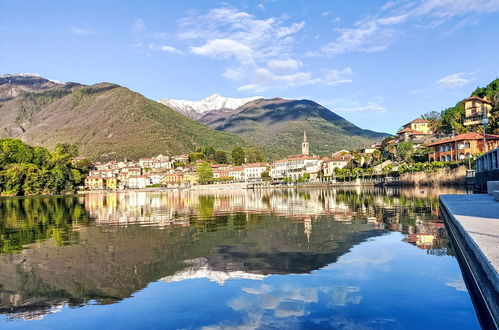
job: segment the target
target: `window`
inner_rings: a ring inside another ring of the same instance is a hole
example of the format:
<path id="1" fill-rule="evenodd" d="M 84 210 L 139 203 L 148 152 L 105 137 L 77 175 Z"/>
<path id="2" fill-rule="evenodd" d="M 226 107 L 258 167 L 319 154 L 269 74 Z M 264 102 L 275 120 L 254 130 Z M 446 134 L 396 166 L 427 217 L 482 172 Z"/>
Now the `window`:
<path id="1" fill-rule="evenodd" d="M 446 156 L 446 161 L 450 161 L 448 162 L 452 161 L 451 156 L 449 155 Z"/>
<path id="2" fill-rule="evenodd" d="M 468 141 L 466 142 L 465 143 L 465 148 L 468 149 L 470 148 L 470 142 Z"/>
<path id="3" fill-rule="evenodd" d="M 440 152 L 443 152 L 445 150 L 444 147 L 445 146 L 440 146 L 439 149 Z"/>
<path id="4" fill-rule="evenodd" d="M 459 153 L 459 159 L 461 160 L 465 159 L 465 155 L 461 153 L 460 155 Z"/>
<path id="5" fill-rule="evenodd" d="M 458 146 L 459 149 L 461 150 L 465 148 L 465 144 L 463 143 L 459 143 Z"/>

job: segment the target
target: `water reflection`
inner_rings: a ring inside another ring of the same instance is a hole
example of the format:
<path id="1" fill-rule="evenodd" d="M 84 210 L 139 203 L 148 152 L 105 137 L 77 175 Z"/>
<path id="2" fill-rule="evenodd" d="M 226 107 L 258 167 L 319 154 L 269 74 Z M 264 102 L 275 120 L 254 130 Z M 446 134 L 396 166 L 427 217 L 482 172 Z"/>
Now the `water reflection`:
<path id="1" fill-rule="evenodd" d="M 226 306 L 227 317 L 235 321 L 241 317 L 245 320 L 229 326 L 254 325 L 276 327 L 276 320 L 291 319 L 302 325 L 304 316 L 317 314 L 317 304 L 324 309 L 362 304 L 365 299 L 361 282 L 379 272 L 392 275 L 394 262 L 408 263 L 415 252 L 391 252 L 392 247 L 403 251 L 413 245 L 433 256 L 452 256 L 453 252 L 438 213 L 437 193 L 457 193 L 451 190 L 445 192 L 390 189 L 355 190 L 285 190 L 259 191 L 146 193 L 142 192 L 97 194 L 57 198 L 49 197 L 0 200 L 0 312 L 11 319 L 40 319 L 43 315 L 90 303 L 112 304 L 132 296 L 152 283 L 163 283 L 170 288 L 192 281 L 209 280 L 221 290 L 229 290 Z M 442 274 L 442 264 L 431 279 L 442 275 L 441 284 L 460 292 L 464 289 L 455 261 L 451 259 L 457 274 Z M 190 325 L 220 327 L 228 324 L 210 323 L 209 318 L 203 323 Z M 275 283 L 275 274 L 286 275 Z M 216 290 L 209 286 L 203 286 L 203 291 Z M 425 266 L 424 273 L 436 265 Z M 347 320 L 335 319 L 338 324 Z M 172 323 L 172 327 L 184 325 Z M 242 283 L 236 287 L 232 283 Z"/>

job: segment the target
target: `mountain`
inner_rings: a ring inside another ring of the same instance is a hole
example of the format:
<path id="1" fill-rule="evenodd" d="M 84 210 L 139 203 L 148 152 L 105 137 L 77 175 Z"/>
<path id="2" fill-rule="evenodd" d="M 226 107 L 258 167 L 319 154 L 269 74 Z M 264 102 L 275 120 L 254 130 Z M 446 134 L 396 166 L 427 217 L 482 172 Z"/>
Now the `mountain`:
<path id="1" fill-rule="evenodd" d="M 218 94 L 214 94 L 199 101 L 195 101 L 172 99 L 164 99 L 157 101 L 191 118 L 196 120 L 208 112 L 216 110 L 234 110 L 253 100 L 261 99 L 263 98 L 258 96 L 245 98 L 230 98 L 224 97 Z"/>
<path id="2" fill-rule="evenodd" d="M 102 83 L 88 86 L 72 83 L 60 83 L 48 80 L 35 75 L 9 75 L 1 77 L 0 84 L 1 97 L 0 104 L 0 138 L 5 137 L 19 138 L 27 143 L 52 148 L 56 143 L 63 142 L 77 144 L 81 155 L 98 160 L 121 159 L 125 157 L 132 159 L 159 154 L 177 154 L 195 150 L 199 146 L 213 145 L 215 148 L 230 151 L 234 146 L 246 145 L 243 139 L 230 133 L 216 131 L 181 114 L 164 105 L 148 99 L 140 94 L 118 85 L 109 83 Z"/>
<path id="3" fill-rule="evenodd" d="M 25 73 L 16 75 L 12 74 L 0 75 L 0 102 L 5 102 L 12 99 L 21 94 L 25 92 L 36 92 L 41 91 L 62 85 L 60 82 L 54 80 L 50 80 L 35 74 Z"/>
<path id="4" fill-rule="evenodd" d="M 264 150 L 272 158 L 280 157 L 301 152 L 301 143 L 304 131 L 306 131 L 310 144 L 311 152 L 320 155 L 328 155 L 333 151 L 344 149 L 355 149 L 367 145 L 375 140 L 380 140 L 388 134 L 362 129 L 326 108 L 310 100 L 291 100 L 279 98 L 272 99 L 260 99 L 249 102 L 232 111 L 218 111 L 209 112 L 200 117 L 199 121 L 217 130 L 233 133 L 241 136 Z"/>

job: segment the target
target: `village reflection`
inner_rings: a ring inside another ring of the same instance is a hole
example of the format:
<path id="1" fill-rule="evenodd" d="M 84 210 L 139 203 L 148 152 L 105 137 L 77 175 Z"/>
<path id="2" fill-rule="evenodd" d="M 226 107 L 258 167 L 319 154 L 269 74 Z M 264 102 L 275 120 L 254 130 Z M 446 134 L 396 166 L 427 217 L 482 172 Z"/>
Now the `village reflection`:
<path id="1" fill-rule="evenodd" d="M 40 319 L 46 314 L 60 311 L 63 306 L 80 306 L 87 303 L 110 304 L 121 300 L 157 281 L 172 283 L 193 279 L 205 279 L 223 285 L 230 279 L 261 280 L 272 274 L 306 274 L 334 264 L 354 247 L 367 240 L 395 231 L 403 233 L 400 239 L 436 255 L 453 255 L 445 230 L 439 216 L 437 194 L 442 193 L 463 193 L 455 190 L 431 191 L 390 189 L 316 190 L 275 190 L 215 192 L 181 191 L 151 193 L 141 192 L 94 194 L 62 198 L 0 199 L 0 296 L 0 313 L 11 319 Z M 361 297 L 356 286 L 311 287 L 302 293 L 262 286 L 258 289 L 244 289 L 246 300 L 256 297 L 264 302 L 263 309 L 279 304 L 275 317 L 299 316 L 303 302 L 290 302 L 287 295 L 300 296 L 306 303 L 315 301 L 318 294 L 331 295 L 335 306 L 359 302 Z M 234 298 L 230 304 L 235 311 L 242 302 Z"/>
<path id="2" fill-rule="evenodd" d="M 451 188 L 428 189 L 414 188 L 378 188 L 364 189 L 359 188 L 348 190 L 298 190 L 292 189 L 220 191 L 209 192 L 189 191 L 178 191 L 162 193 L 131 192 L 127 193 L 90 194 L 80 197 L 80 201 L 97 225 L 152 225 L 161 227 L 175 225 L 185 226 L 198 225 L 203 221 L 216 219 L 221 216 L 237 213 L 249 214 L 270 214 L 303 222 L 305 235 L 309 241 L 313 226 L 313 220 L 319 217 L 327 217 L 333 221 L 353 222 L 366 222 L 376 229 L 402 232 L 407 235 L 405 241 L 433 253 L 446 253 L 444 224 L 439 217 L 438 194 L 447 194 L 466 193 L 466 190 Z M 243 220 L 235 225 L 244 228 L 247 222 Z M 198 227 L 209 230 L 210 225 Z"/>

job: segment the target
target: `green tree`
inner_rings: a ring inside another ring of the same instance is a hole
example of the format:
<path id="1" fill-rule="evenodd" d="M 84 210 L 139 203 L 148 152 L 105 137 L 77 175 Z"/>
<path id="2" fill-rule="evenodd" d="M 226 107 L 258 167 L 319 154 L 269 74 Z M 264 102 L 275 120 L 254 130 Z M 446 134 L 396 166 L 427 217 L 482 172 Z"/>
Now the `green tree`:
<path id="1" fill-rule="evenodd" d="M 242 165 L 245 161 L 245 154 L 244 150 L 240 147 L 237 147 L 233 149 L 231 154 L 232 158 L 234 164 L 238 165 Z"/>
<path id="2" fill-rule="evenodd" d="M 258 149 L 254 148 L 247 148 L 245 152 L 245 156 L 248 163 L 252 163 L 265 162 L 266 160 L 266 158 Z"/>
<path id="3" fill-rule="evenodd" d="M 214 158 L 215 162 L 219 163 L 220 164 L 227 164 L 228 162 L 227 155 L 225 151 L 217 150 L 215 153 Z"/>
<path id="4" fill-rule="evenodd" d="M 396 146 L 398 158 L 407 162 L 411 162 L 412 160 L 412 156 L 414 152 L 414 144 L 411 142 L 402 142 L 400 143 Z"/>
<path id="5" fill-rule="evenodd" d="M 204 162 L 197 166 L 196 171 L 198 175 L 198 181 L 201 183 L 207 183 L 213 179 L 213 173 L 211 165 L 207 162 Z"/>
<path id="6" fill-rule="evenodd" d="M 189 161 L 190 162 L 192 163 L 197 161 L 198 160 L 204 160 L 205 158 L 205 157 L 204 153 L 200 152 L 193 152 L 188 155 Z"/>

